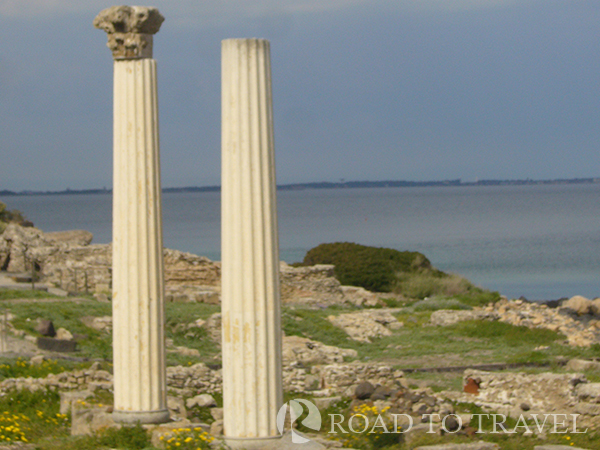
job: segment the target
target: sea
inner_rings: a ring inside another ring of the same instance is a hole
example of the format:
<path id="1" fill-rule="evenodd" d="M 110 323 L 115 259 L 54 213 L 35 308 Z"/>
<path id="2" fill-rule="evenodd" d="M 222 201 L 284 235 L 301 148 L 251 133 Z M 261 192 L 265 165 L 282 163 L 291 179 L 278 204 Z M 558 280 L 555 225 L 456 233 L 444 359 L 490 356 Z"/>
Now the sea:
<path id="1" fill-rule="evenodd" d="M 600 295 L 600 184 L 555 184 L 541 185 L 472 186 L 279 190 L 277 195 L 280 249 L 280 259 L 290 263 L 302 260 L 307 250 L 321 243 L 334 242 L 353 242 L 366 245 L 422 252 L 438 269 L 460 274 L 482 287 L 498 291 L 508 297 L 540 301 L 582 295 L 592 299 Z M 94 233 L 94 244 L 111 242 L 112 195 L 108 194 L 17 195 L 3 198 L 9 209 L 18 209 L 39 228 L 45 231 L 84 229 Z M 163 230 L 164 246 L 220 260 L 220 192 L 178 192 L 163 194 Z"/>

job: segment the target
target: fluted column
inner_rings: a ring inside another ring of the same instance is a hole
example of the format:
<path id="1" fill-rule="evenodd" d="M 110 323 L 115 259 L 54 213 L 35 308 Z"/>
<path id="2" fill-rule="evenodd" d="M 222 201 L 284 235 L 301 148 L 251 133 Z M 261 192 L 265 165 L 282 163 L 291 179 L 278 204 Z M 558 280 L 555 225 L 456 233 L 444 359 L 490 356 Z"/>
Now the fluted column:
<path id="1" fill-rule="evenodd" d="M 114 56 L 114 126 L 113 251 L 112 275 L 114 388 L 114 420 L 126 423 L 161 423 L 170 419 L 166 403 L 166 379 L 164 337 L 164 298 L 162 225 L 159 149 L 156 62 L 152 57 L 152 35 L 156 33 L 164 19 L 155 8 L 119 6 L 103 10 L 94 21 L 94 26 L 108 32 L 108 45 Z"/>
<path id="2" fill-rule="evenodd" d="M 276 424 L 276 414 L 282 403 L 281 342 L 278 231 L 277 224 L 269 41 L 260 39 L 230 39 L 222 42 L 222 305 L 224 432 L 227 444 L 234 448 L 267 448 L 272 439 L 280 437 Z"/>

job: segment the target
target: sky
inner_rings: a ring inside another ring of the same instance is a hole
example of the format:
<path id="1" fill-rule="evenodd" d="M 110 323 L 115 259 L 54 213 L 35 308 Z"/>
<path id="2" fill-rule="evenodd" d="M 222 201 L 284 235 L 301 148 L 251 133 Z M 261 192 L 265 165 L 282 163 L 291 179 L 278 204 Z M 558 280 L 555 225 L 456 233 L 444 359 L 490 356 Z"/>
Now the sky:
<path id="1" fill-rule="evenodd" d="M 220 185 L 220 41 L 229 38 L 267 38 L 271 43 L 277 183 L 353 180 L 536 179 L 600 177 L 600 1 L 589 0 L 157 0 L 147 6 L 156 6 L 166 19 L 154 40 L 154 57 L 157 61 L 162 179 L 163 187 Z M 98 0 L 0 0 L 0 190 L 55 190 L 111 187 L 112 181 L 112 57 L 106 45 L 106 34 L 91 25 L 96 13 L 114 4 Z"/>

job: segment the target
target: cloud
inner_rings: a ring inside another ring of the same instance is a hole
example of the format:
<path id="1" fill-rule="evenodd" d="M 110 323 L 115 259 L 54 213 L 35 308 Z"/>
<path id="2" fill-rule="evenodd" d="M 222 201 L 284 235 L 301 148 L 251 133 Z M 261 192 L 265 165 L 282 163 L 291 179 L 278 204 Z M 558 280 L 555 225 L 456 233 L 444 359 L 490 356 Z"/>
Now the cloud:
<path id="1" fill-rule="evenodd" d="M 218 1 L 198 0 L 181 0 L 176 2 L 165 0 L 155 0 L 150 3 L 171 16 L 176 21 L 203 23 L 214 20 L 219 17 L 223 20 L 260 17 L 264 15 L 303 13 L 309 13 L 346 8 L 368 2 L 364 0 L 222 0 Z M 95 14 L 103 9 L 113 5 L 105 0 L 87 0 L 83 2 L 79 0 L 0 0 L 0 16 L 11 18 L 32 18 L 41 19 L 81 13 Z"/>
<path id="2" fill-rule="evenodd" d="M 413 10 L 432 12 L 454 10 L 464 10 L 507 6 L 523 0 L 219 0 L 215 1 L 209 0 L 155 0 L 148 3 L 159 8 L 168 19 L 179 25 L 212 25 L 246 19 L 258 18 L 266 16 L 293 14 L 306 14 L 347 9 L 359 6 L 366 6 L 370 8 Z M 93 15 L 115 3 L 103 0 L 0 0 L 0 17 L 13 18 L 52 19 L 58 16 L 87 14 Z"/>

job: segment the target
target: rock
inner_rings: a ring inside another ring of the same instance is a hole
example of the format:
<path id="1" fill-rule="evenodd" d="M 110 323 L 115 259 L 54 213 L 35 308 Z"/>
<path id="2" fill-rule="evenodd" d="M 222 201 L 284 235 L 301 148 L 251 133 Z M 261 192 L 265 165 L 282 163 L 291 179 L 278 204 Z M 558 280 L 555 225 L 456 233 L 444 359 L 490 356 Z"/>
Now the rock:
<path id="1" fill-rule="evenodd" d="M 217 403 L 213 396 L 209 394 L 202 394 L 196 396 L 192 398 L 188 398 L 185 403 L 188 409 L 195 407 L 193 406 L 198 406 L 203 408 L 208 407 L 212 407 L 217 406 Z"/>
<path id="2" fill-rule="evenodd" d="M 71 412 L 73 408 L 73 402 L 79 400 L 84 400 L 94 395 L 93 393 L 87 390 L 82 391 L 66 391 L 60 392 L 60 414 L 67 414 Z"/>
<path id="3" fill-rule="evenodd" d="M 392 335 L 392 331 L 385 325 L 399 323 L 397 319 L 387 311 L 377 310 L 366 310 L 343 314 L 336 316 L 332 315 L 327 318 L 332 324 L 341 328 L 353 339 L 357 341 L 370 343 L 372 338 Z"/>
<path id="4" fill-rule="evenodd" d="M 455 324 L 462 321 L 472 320 L 495 319 L 495 314 L 484 310 L 437 310 L 432 313 L 430 319 L 430 323 L 435 326 L 447 326 Z"/>
<path id="5" fill-rule="evenodd" d="M 331 397 L 315 398 L 313 401 L 316 407 L 321 411 L 323 411 L 332 406 L 340 402 L 341 402 L 342 398 L 341 396 L 333 396 L 335 397 Z"/>
<path id="6" fill-rule="evenodd" d="M 222 420 L 223 418 L 223 408 L 213 407 L 210 410 L 211 416 L 212 416 L 214 420 Z"/>
<path id="7" fill-rule="evenodd" d="M 528 403 L 521 403 L 520 405 L 520 409 L 523 411 L 528 411 L 532 408 L 531 407 Z"/>
<path id="8" fill-rule="evenodd" d="M 305 365 L 327 364 L 344 362 L 345 358 L 356 358 L 358 355 L 357 351 L 352 349 L 344 349 L 326 345 L 316 341 L 297 336 L 283 336 L 283 348 L 282 353 L 284 365 L 291 364 L 295 362 L 299 362 Z"/>
<path id="9" fill-rule="evenodd" d="M 361 383 L 356 387 L 355 392 L 354 394 L 357 399 L 364 400 L 370 398 L 373 393 L 375 392 L 375 388 L 370 382 L 366 381 Z"/>
<path id="10" fill-rule="evenodd" d="M 116 424 L 112 418 L 112 407 L 106 407 L 86 408 L 76 407 L 72 409 L 71 428 L 71 435 L 91 435 L 100 430 L 113 427 L 120 427 L 120 425 Z"/>
<path id="11" fill-rule="evenodd" d="M 600 371 L 600 362 L 594 361 L 585 360 L 577 359 L 570 359 L 566 366 L 566 369 L 572 371 L 576 372 L 591 371 Z"/>
<path id="12" fill-rule="evenodd" d="M 198 357 L 201 355 L 200 354 L 199 350 L 195 349 L 188 348 L 183 346 L 179 346 L 172 350 L 172 351 L 182 355 L 184 356 L 193 357 Z"/>
<path id="13" fill-rule="evenodd" d="M 69 340 L 63 340 L 45 337 L 38 337 L 37 340 L 37 347 L 42 350 L 52 351 L 57 352 L 65 353 L 74 352 L 77 350 L 77 345 L 75 341 Z"/>
<path id="14" fill-rule="evenodd" d="M 56 332 L 54 328 L 53 322 L 50 320 L 44 319 L 40 319 L 37 326 L 36 327 L 36 331 L 43 336 L 52 337 L 56 336 Z"/>
<path id="15" fill-rule="evenodd" d="M 30 364 L 33 365 L 39 365 L 43 363 L 46 359 L 47 358 L 43 355 L 35 355 L 37 356 L 33 356 L 30 360 Z"/>
<path id="16" fill-rule="evenodd" d="M 592 305 L 592 301 L 582 296 L 577 295 L 572 297 L 561 305 L 563 306 L 561 307 L 569 309 L 580 315 L 588 314 L 591 310 Z"/>
<path id="17" fill-rule="evenodd" d="M 187 418 L 187 414 L 186 405 L 183 399 L 178 397 L 172 396 L 167 396 L 167 407 L 172 415 L 170 416 L 175 416 L 183 419 Z"/>
<path id="18" fill-rule="evenodd" d="M 68 340 L 73 340 L 73 336 L 69 331 L 64 328 L 59 328 L 56 332 L 56 339 L 70 341 Z"/>
<path id="19" fill-rule="evenodd" d="M 210 430 L 210 434 L 213 436 L 219 436 L 223 435 L 223 423 L 224 423 L 222 419 L 218 419 L 220 420 L 215 420 L 211 425 Z"/>
<path id="20" fill-rule="evenodd" d="M 592 300 L 590 308 L 591 313 L 597 316 L 600 316 L 600 298 L 595 298 L 597 299 Z"/>
<path id="21" fill-rule="evenodd" d="M 461 428 L 461 424 L 454 416 L 450 415 L 446 417 L 445 417 L 443 421 L 443 425 L 448 432 L 452 433 L 460 429 Z"/>
<path id="22" fill-rule="evenodd" d="M 600 383 L 585 383 L 577 386 L 577 398 L 581 401 L 585 401 L 593 403 L 600 403 Z"/>
<path id="23" fill-rule="evenodd" d="M 92 242 L 93 238 L 93 234 L 91 232 L 83 230 L 68 230 L 70 231 L 48 232 L 44 233 L 45 239 L 53 243 L 64 243 L 76 246 L 84 246 L 88 245 Z"/>
<path id="24" fill-rule="evenodd" d="M 112 316 L 95 317 L 91 316 L 85 316 L 80 318 L 81 322 L 86 326 L 95 330 L 100 331 L 104 330 L 109 331 L 112 327 Z"/>
<path id="25" fill-rule="evenodd" d="M 203 326 L 207 331 L 212 340 L 220 344 L 222 339 L 221 327 L 221 323 L 222 319 L 221 313 L 214 313 L 206 320 Z"/>

